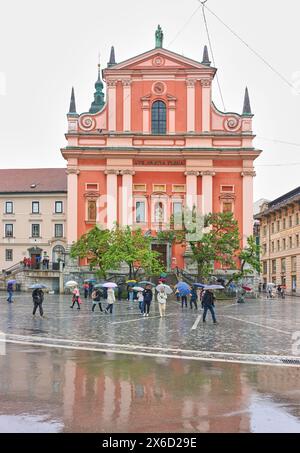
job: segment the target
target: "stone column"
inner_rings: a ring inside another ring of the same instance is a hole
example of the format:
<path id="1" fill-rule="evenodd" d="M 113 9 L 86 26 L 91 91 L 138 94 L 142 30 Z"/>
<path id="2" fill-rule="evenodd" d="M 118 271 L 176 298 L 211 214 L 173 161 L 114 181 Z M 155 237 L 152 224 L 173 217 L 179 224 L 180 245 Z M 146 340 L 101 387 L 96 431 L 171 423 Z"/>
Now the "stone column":
<path id="1" fill-rule="evenodd" d="M 243 178 L 243 246 L 245 247 L 247 244 L 247 238 L 253 235 L 253 179 L 256 175 L 255 171 L 251 170 L 245 170 L 240 174 Z"/>
<path id="2" fill-rule="evenodd" d="M 202 173 L 201 171 L 202 181 L 202 214 L 206 215 L 213 212 L 213 177 L 215 176 L 215 172 L 211 171 L 203 171 Z"/>
<path id="3" fill-rule="evenodd" d="M 173 134 L 177 133 L 176 132 L 176 103 L 177 99 L 174 97 L 168 96 L 169 101 L 168 102 L 169 121 L 168 128 L 168 133 Z"/>
<path id="4" fill-rule="evenodd" d="M 110 229 L 114 228 L 115 224 L 117 221 L 117 200 L 118 196 L 117 177 L 120 171 L 110 169 L 105 171 L 105 173 L 107 176 L 107 209 L 106 207 L 107 215 L 107 228 Z"/>
<path id="5" fill-rule="evenodd" d="M 143 119 L 143 133 L 146 134 L 150 132 L 150 97 L 148 96 L 141 98 L 142 103 Z"/>
<path id="6" fill-rule="evenodd" d="M 67 174 L 68 204 L 67 202 L 67 244 L 70 245 L 78 240 L 77 233 L 78 211 L 78 176 L 80 172 L 76 167 L 68 167 L 66 172 Z"/>
<path id="7" fill-rule="evenodd" d="M 124 79 L 123 81 L 122 79 L 123 89 L 123 131 L 128 133 L 131 129 L 131 80 L 129 79 Z"/>
<path id="8" fill-rule="evenodd" d="M 187 132 L 195 132 L 195 98 L 196 100 L 195 93 L 195 88 L 196 80 L 194 79 L 187 79 L 186 84 L 187 82 Z"/>
<path id="9" fill-rule="evenodd" d="M 192 211 L 194 206 L 197 208 L 198 207 L 197 198 L 197 178 L 199 174 L 199 172 L 195 171 L 187 171 L 186 173 L 185 171 L 186 181 L 186 207 L 190 210 Z"/>
<path id="10" fill-rule="evenodd" d="M 202 131 L 205 132 L 209 132 L 211 129 L 211 80 L 209 79 L 201 79 L 202 91 Z"/>
<path id="11" fill-rule="evenodd" d="M 133 197 L 132 184 L 133 176 L 135 173 L 134 171 L 129 169 L 130 170 L 123 170 L 119 173 L 122 175 L 122 193 L 121 197 L 122 209 L 122 226 L 128 226 L 126 225 L 133 226 Z"/>
<path id="12" fill-rule="evenodd" d="M 116 131 L 116 89 L 117 81 L 115 80 L 108 80 L 107 83 L 108 103 L 108 127 L 109 131 Z"/>

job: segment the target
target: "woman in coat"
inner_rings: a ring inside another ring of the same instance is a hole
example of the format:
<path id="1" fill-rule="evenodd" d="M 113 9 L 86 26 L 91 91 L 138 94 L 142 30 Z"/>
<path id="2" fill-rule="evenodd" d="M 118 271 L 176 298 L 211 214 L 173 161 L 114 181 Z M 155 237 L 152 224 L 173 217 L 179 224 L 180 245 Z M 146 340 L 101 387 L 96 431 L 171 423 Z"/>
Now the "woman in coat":
<path id="1" fill-rule="evenodd" d="M 167 295 L 163 288 L 162 287 L 158 293 L 157 299 L 159 308 L 160 317 L 166 316 L 165 315 L 166 309 Z"/>
<path id="2" fill-rule="evenodd" d="M 70 307 L 71 308 L 73 308 L 76 302 L 77 304 L 77 309 L 80 310 L 80 293 L 78 287 L 75 287 L 73 291 L 72 304 Z"/>
<path id="3" fill-rule="evenodd" d="M 113 311 L 113 305 L 115 301 L 115 294 L 113 289 L 112 288 L 108 288 L 107 293 L 107 302 L 108 304 L 105 310 L 106 315 L 109 311 L 111 315 Z"/>

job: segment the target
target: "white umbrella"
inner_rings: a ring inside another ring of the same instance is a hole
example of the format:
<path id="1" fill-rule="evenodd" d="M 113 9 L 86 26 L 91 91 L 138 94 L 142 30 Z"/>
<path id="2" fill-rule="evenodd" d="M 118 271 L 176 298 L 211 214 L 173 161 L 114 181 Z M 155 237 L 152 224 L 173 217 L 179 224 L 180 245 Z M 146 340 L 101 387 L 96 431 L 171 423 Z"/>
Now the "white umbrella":
<path id="1" fill-rule="evenodd" d="M 117 288 L 118 285 L 116 283 L 112 282 L 106 282 L 108 283 L 104 283 L 103 286 L 105 288 Z"/>
<path id="2" fill-rule="evenodd" d="M 140 287 L 133 287 L 132 289 L 135 291 L 141 292 L 144 291 L 144 288 Z"/>
<path id="3" fill-rule="evenodd" d="M 225 289 L 224 286 L 220 285 L 206 285 L 205 287 L 204 285 L 204 290 L 223 290 Z"/>
<path id="4" fill-rule="evenodd" d="M 69 288 L 78 286 L 78 283 L 75 281 L 69 281 L 67 282 L 66 282 L 65 286 Z"/>
<path id="5" fill-rule="evenodd" d="M 158 284 L 160 285 L 156 286 L 156 289 L 159 293 L 162 289 L 166 294 L 172 294 L 173 291 L 171 287 L 167 285 L 163 284 Z"/>

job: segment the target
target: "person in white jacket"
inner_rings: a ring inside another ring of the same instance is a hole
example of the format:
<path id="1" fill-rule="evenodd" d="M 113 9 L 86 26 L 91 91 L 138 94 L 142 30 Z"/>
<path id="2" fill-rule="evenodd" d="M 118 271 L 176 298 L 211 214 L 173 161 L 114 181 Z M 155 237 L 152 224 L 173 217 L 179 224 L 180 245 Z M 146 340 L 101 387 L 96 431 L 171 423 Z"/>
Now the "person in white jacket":
<path id="1" fill-rule="evenodd" d="M 107 302 L 108 304 L 105 310 L 106 315 L 109 311 L 111 315 L 112 314 L 114 302 L 115 302 L 115 294 L 113 289 L 112 288 L 108 288 L 107 293 Z"/>
<path id="2" fill-rule="evenodd" d="M 165 315 L 166 309 L 167 295 L 163 288 L 158 292 L 157 299 L 159 308 L 160 316 L 160 317 L 164 317 Z"/>

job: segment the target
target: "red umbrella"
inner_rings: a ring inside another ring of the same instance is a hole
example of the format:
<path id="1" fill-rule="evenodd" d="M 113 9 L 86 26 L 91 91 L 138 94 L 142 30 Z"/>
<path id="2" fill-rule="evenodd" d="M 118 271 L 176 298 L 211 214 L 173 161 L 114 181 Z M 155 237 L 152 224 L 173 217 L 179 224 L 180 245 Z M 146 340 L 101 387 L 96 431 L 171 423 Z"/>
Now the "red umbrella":
<path id="1" fill-rule="evenodd" d="M 246 291 L 252 291 L 252 288 L 246 286 L 242 286 L 242 289 Z"/>

